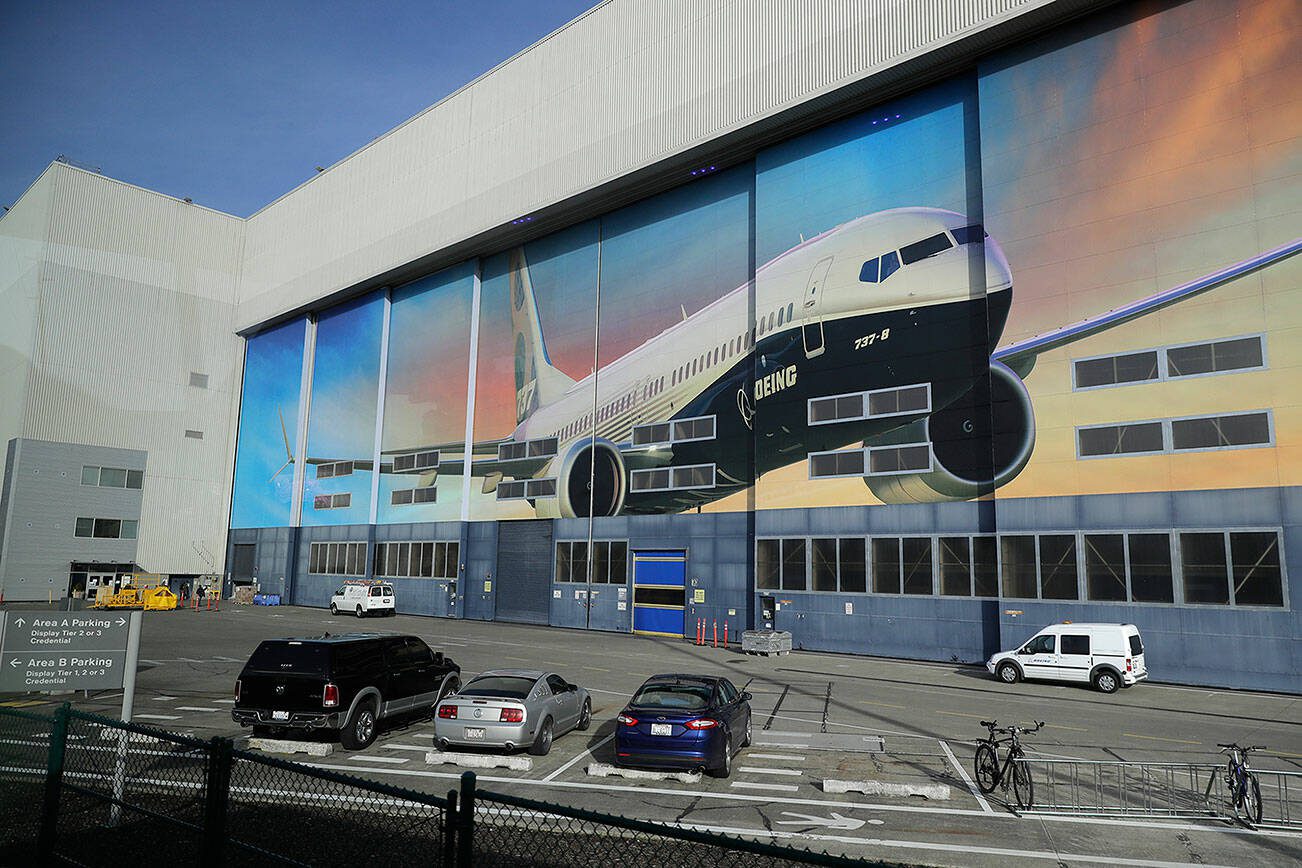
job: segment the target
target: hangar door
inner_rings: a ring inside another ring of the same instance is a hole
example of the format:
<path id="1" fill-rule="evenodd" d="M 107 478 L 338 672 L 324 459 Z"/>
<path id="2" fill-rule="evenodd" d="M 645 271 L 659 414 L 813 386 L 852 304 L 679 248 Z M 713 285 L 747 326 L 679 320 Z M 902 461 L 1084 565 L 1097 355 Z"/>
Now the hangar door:
<path id="1" fill-rule="evenodd" d="M 685 596 L 686 553 L 682 551 L 638 551 L 633 554 L 633 633 L 681 637 L 685 636 Z"/>
<path id="2" fill-rule="evenodd" d="M 546 625 L 549 620 L 552 564 L 554 556 L 552 549 L 552 522 L 548 520 L 520 520 L 499 522 L 496 577 L 496 611 L 495 620 Z"/>

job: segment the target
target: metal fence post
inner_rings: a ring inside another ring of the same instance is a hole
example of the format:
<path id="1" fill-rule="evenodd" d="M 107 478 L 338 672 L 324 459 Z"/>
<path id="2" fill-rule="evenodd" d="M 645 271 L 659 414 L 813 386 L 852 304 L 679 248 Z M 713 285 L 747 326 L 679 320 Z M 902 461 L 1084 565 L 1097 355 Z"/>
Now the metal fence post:
<path id="1" fill-rule="evenodd" d="M 37 855 L 41 864 L 52 864 L 57 833 L 57 828 L 68 727 L 70 715 L 70 704 L 65 702 L 55 712 L 47 754 L 47 774 L 37 846 Z"/>
<path id="2" fill-rule="evenodd" d="M 200 857 L 200 865 L 204 868 L 212 868 L 223 865 L 225 861 L 227 811 L 231 771 L 233 763 L 232 754 L 233 742 L 228 739 L 213 737 L 208 746 L 208 765 L 205 784 L 205 807 Z"/>
<path id="3" fill-rule="evenodd" d="M 458 795 L 456 789 L 449 789 L 447 797 L 447 802 L 443 812 L 443 848 L 441 865 L 445 868 L 454 868 L 456 856 L 456 830 L 458 819 L 457 809 L 458 801 Z"/>
<path id="4" fill-rule="evenodd" d="M 473 868 L 473 843 L 476 777 L 473 772 L 467 771 L 461 775 L 461 790 L 458 808 L 457 851 L 457 868 Z"/>

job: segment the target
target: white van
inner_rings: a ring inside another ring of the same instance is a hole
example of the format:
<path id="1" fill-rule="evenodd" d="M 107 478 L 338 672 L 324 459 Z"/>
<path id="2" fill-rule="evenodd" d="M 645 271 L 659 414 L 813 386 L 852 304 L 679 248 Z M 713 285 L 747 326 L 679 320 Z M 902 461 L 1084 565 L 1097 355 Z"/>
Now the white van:
<path id="1" fill-rule="evenodd" d="M 333 595 L 329 607 L 332 615 L 338 615 L 340 611 L 353 612 L 358 618 L 373 613 L 384 615 L 392 615 L 396 613 L 394 588 L 389 583 L 356 581 L 344 583 Z"/>
<path id="2" fill-rule="evenodd" d="M 1133 624 L 1078 623 L 1064 622 L 1043 629 L 1016 650 L 997 653 L 985 664 L 988 670 L 1006 684 L 1013 684 L 1024 678 L 1089 683 L 1102 692 L 1112 693 L 1122 686 L 1127 687 L 1147 678 L 1142 637 Z"/>

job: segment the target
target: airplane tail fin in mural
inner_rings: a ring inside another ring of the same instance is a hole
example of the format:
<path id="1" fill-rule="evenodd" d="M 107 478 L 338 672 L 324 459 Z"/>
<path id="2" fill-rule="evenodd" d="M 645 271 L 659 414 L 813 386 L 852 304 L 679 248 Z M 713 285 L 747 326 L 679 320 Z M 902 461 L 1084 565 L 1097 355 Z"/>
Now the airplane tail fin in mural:
<path id="1" fill-rule="evenodd" d="M 538 310 L 523 248 L 519 247 L 509 253 L 509 279 L 511 295 L 511 313 L 513 332 L 514 373 L 517 398 L 517 422 L 521 422 L 538 407 L 559 399 L 575 382 L 551 364 L 542 335 Z"/>

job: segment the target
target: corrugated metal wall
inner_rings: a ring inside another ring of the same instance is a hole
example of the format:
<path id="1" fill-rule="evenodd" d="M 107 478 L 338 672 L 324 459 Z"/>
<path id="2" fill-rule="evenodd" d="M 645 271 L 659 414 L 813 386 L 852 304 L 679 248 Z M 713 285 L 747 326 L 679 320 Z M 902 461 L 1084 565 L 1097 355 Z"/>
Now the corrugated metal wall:
<path id="1" fill-rule="evenodd" d="M 24 404 L 30 359 L 34 340 L 37 299 L 46 244 L 45 238 L 50 218 L 51 193 L 55 171 L 49 169 L 38 178 L 0 222 L 0 364 L 0 447 L 22 433 L 22 408 Z"/>
<path id="2" fill-rule="evenodd" d="M 601 5 L 249 218 L 238 325 L 245 328 L 656 162 L 1007 19 L 1052 4 L 1050 0 L 615 0 Z"/>
<path id="3" fill-rule="evenodd" d="M 222 568 L 243 343 L 234 333 L 234 301 L 244 221 L 55 162 L 44 178 L 50 183 L 49 219 L 21 427 L 23 437 L 148 451 L 139 538 L 138 561 L 151 571 L 203 573 Z M 207 376 L 206 388 L 190 385 L 192 372 Z"/>

